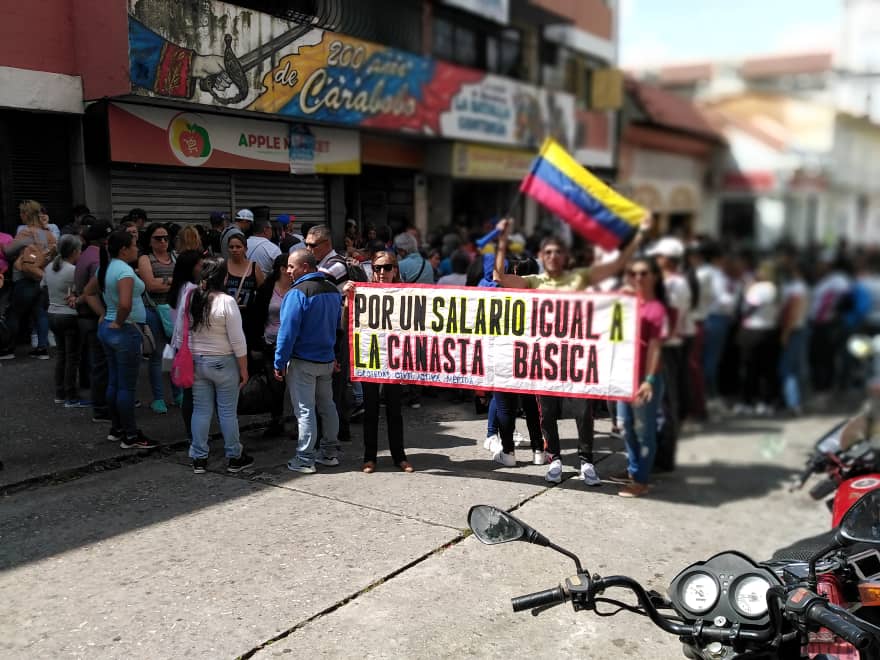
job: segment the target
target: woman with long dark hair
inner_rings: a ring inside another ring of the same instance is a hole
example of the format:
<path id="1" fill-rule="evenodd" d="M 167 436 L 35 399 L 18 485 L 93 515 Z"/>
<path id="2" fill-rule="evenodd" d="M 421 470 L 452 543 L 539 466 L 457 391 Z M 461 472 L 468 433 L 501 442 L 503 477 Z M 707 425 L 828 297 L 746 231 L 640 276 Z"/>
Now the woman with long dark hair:
<path id="1" fill-rule="evenodd" d="M 63 403 L 66 408 L 81 407 L 77 382 L 80 358 L 80 338 L 77 312 L 75 308 L 75 265 L 80 257 L 82 243 L 78 236 L 64 235 L 58 243 L 58 253 L 46 269 L 44 276 L 49 298 L 48 318 L 49 326 L 56 338 L 56 359 L 54 379 L 55 391 L 55 403 Z M 83 407 L 89 406 L 92 402 L 83 402 Z"/>
<path id="2" fill-rule="evenodd" d="M 135 324 L 146 325 L 146 312 L 142 298 L 145 286 L 130 265 L 137 259 L 138 251 L 135 237 L 124 230 L 116 230 L 108 237 L 106 249 L 101 251 L 97 281 L 106 309 L 99 326 L 98 335 L 107 356 L 108 371 L 107 401 L 112 424 L 108 439 L 120 442 L 122 448 L 139 448 L 148 449 L 159 446 L 138 430 L 135 420 L 135 397 L 139 367 L 142 359 L 142 332 Z"/>
<path id="3" fill-rule="evenodd" d="M 215 405 L 224 442 L 227 461 L 226 472 L 237 473 L 253 464 L 253 458 L 245 453 L 240 442 L 237 409 L 239 390 L 248 382 L 247 349 L 239 307 L 234 298 L 226 293 L 228 272 L 225 259 L 219 258 L 208 258 L 203 260 L 198 286 L 191 294 L 189 303 L 190 343 L 194 364 L 192 438 L 189 454 L 193 461 L 193 469 L 196 474 L 205 473 L 209 453 L 208 438 Z"/>
<path id="4" fill-rule="evenodd" d="M 162 352 L 168 340 L 162 316 L 169 313 L 169 292 L 174 271 L 175 257 L 170 248 L 171 235 L 165 225 L 158 223 L 152 223 L 146 228 L 143 238 L 143 252 L 138 260 L 138 273 L 144 282 L 147 291 L 146 320 L 156 341 L 156 349 L 149 358 L 149 376 L 153 399 L 150 407 L 156 414 L 167 414 L 167 406 L 165 402 L 162 369 Z M 176 403 L 180 401 L 180 393 L 174 391 Z"/>
<path id="5" fill-rule="evenodd" d="M 174 324 L 174 331 L 169 343 L 176 349 L 180 348 L 182 341 L 182 324 L 177 320 L 186 308 L 186 301 L 189 293 L 195 289 L 200 278 L 203 255 L 200 250 L 188 250 L 179 254 L 176 261 L 168 297 L 171 308 L 171 314 Z M 180 403 L 181 411 L 187 439 L 192 440 L 191 426 L 193 411 L 193 401 L 192 388 L 182 388 Z"/>
<path id="6" fill-rule="evenodd" d="M 403 444 L 403 427 L 401 398 L 403 385 L 386 383 L 382 385 L 385 397 L 388 440 L 392 459 L 395 465 L 404 472 L 410 473 L 415 470 L 407 458 Z M 375 472 L 377 460 L 378 428 L 380 403 L 378 383 L 363 382 L 364 404 L 363 432 L 364 436 L 364 459 L 362 471 L 367 474 Z M 375 254 L 372 260 L 372 283 L 397 283 L 401 281 L 398 268 L 397 256 L 390 252 L 382 251 Z M 354 286 L 354 282 L 348 282 L 342 292 L 347 296 Z"/>
<path id="7" fill-rule="evenodd" d="M 661 368 L 661 355 L 662 343 L 669 331 L 669 324 L 663 275 L 659 266 L 653 258 L 641 258 L 631 261 L 626 271 L 626 288 L 639 295 L 641 311 L 639 375 L 639 388 L 632 402 L 618 402 L 618 416 L 623 417 L 625 442 L 628 458 L 627 472 L 610 479 L 624 484 L 618 494 L 623 497 L 640 497 L 648 492 L 648 483 L 657 449 L 657 410 L 663 399 L 663 378 Z"/>

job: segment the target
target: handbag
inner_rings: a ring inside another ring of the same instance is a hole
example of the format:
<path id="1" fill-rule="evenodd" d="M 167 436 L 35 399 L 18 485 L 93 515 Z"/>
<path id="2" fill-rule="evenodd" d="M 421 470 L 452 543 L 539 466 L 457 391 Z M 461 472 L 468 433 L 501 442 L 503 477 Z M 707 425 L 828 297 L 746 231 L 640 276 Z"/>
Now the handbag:
<path id="1" fill-rule="evenodd" d="M 143 357 L 149 357 L 156 351 L 156 340 L 149 326 L 145 324 L 133 323 L 134 326 L 141 336 L 141 349 Z"/>
<path id="2" fill-rule="evenodd" d="M 176 351 L 170 343 L 167 343 L 163 349 L 162 358 L 162 363 L 161 368 L 164 373 L 170 373 L 173 366 L 173 361 L 176 354 Z"/>
<path id="3" fill-rule="evenodd" d="M 20 252 L 13 265 L 13 269 L 20 272 L 26 277 L 33 280 L 38 281 L 42 280 L 46 263 L 46 254 L 34 245 L 26 245 Z"/>
<path id="4" fill-rule="evenodd" d="M 189 311 L 192 292 L 187 297 L 186 305 L 183 311 L 183 330 L 181 344 L 173 358 L 170 373 L 170 377 L 173 384 L 184 389 L 191 388 L 194 382 L 194 369 L 193 356 L 189 344 Z"/>

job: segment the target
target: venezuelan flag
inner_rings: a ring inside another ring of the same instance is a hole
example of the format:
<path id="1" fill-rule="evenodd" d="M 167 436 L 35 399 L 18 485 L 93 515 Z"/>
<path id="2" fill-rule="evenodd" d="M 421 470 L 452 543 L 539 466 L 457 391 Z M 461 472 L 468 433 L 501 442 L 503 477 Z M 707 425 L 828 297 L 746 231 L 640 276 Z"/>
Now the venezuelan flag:
<path id="1" fill-rule="evenodd" d="M 635 232 L 647 211 L 610 188 L 583 167 L 554 140 L 547 138 L 529 173 L 520 186 L 520 191 L 529 195 L 563 220 L 585 238 L 609 250 L 617 247 Z"/>

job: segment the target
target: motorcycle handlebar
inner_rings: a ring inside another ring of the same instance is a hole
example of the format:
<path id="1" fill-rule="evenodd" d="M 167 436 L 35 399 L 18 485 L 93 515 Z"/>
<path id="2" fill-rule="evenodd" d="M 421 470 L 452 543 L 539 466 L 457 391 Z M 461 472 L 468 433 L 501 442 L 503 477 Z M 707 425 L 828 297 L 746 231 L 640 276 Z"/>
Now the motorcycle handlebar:
<path id="1" fill-rule="evenodd" d="M 536 608 L 547 605 L 561 604 L 567 600 L 567 596 L 564 590 L 561 586 L 517 597 L 511 599 L 512 606 L 514 612 L 518 612 Z"/>
<path id="2" fill-rule="evenodd" d="M 830 608 L 823 601 L 818 601 L 809 607 L 805 615 L 807 620 L 824 627 L 831 631 L 860 650 L 865 649 L 871 642 L 873 636 Z"/>

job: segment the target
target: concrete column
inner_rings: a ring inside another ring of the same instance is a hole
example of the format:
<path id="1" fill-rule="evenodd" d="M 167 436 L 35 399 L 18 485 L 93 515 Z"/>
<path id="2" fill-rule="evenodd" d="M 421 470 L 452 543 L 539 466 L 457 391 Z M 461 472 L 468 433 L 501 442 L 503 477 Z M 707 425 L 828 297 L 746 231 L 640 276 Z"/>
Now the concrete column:
<path id="1" fill-rule="evenodd" d="M 423 239 L 426 237 L 428 229 L 429 206 L 427 177 L 424 174 L 420 173 L 414 176 L 413 191 L 414 225 L 419 231 Z"/>
<path id="2" fill-rule="evenodd" d="M 332 242 L 334 246 L 340 254 L 344 254 L 345 242 L 345 184 L 343 176 L 328 176 L 328 190 L 329 222 L 332 238 Z"/>
<path id="3" fill-rule="evenodd" d="M 428 178 L 428 227 L 433 229 L 450 225 L 452 220 L 452 198 L 453 180 L 450 176 L 435 175 Z"/>

